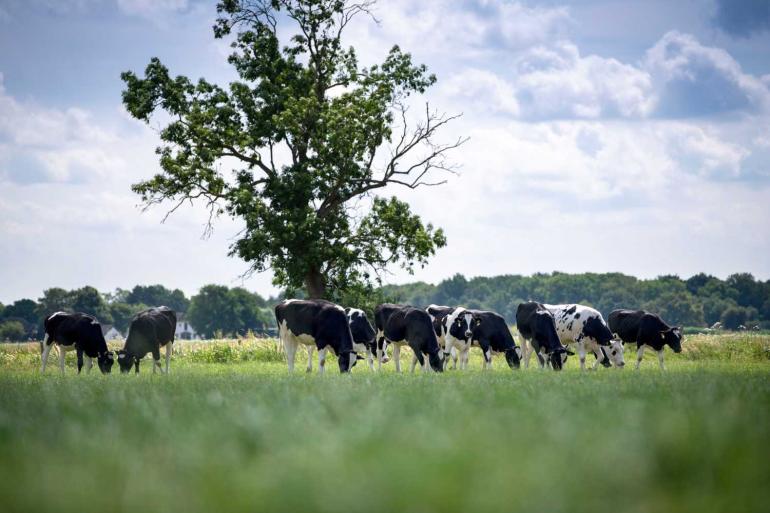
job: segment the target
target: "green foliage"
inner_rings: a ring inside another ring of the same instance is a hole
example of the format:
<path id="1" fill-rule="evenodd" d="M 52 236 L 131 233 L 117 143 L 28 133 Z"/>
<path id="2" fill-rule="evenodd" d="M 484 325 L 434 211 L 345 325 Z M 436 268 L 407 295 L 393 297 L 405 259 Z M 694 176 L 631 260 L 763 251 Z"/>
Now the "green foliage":
<path id="1" fill-rule="evenodd" d="M 22 341 L 26 339 L 28 335 L 23 323 L 17 320 L 6 320 L 0 323 L 0 341 Z"/>
<path id="2" fill-rule="evenodd" d="M 166 306 L 180 313 L 185 312 L 189 305 L 189 301 L 181 290 L 177 289 L 172 290 L 168 289 L 162 285 L 150 285 L 146 286 L 138 285 L 125 295 L 124 303 L 157 306 Z"/>
<path id="3" fill-rule="evenodd" d="M 434 286 L 423 282 L 383 287 L 383 294 L 398 301 L 424 307 L 430 303 L 456 305 L 494 310 L 502 314 L 512 323 L 519 303 L 529 299 L 550 303 L 580 303 L 595 307 L 606 315 L 616 308 L 645 309 L 657 312 L 667 321 L 675 325 L 706 326 L 722 319 L 724 313 L 730 310 L 730 315 L 740 312 L 740 322 L 729 321 L 731 329 L 749 321 L 770 321 L 770 282 L 761 282 L 746 274 L 735 274 L 724 281 L 712 276 L 698 274 L 685 281 L 675 276 L 664 276 L 648 280 L 642 280 L 618 273 L 593 273 L 571 274 L 555 272 L 551 273 L 538 273 L 531 276 L 508 275 L 468 279 L 458 274 Z M 736 302 L 739 297 L 744 301 L 751 301 L 750 306 L 738 307 Z"/>
<path id="4" fill-rule="evenodd" d="M 237 287 L 230 289 L 226 286 L 214 285 L 206 285 L 192 298 L 186 318 L 199 333 L 208 338 L 214 337 L 217 332 L 227 334 L 244 334 L 250 330 L 261 330 L 274 322 L 272 316 L 257 305 L 266 303 L 263 298 L 242 288 Z"/>
<path id="5" fill-rule="evenodd" d="M 120 302 L 109 303 L 109 309 L 115 328 L 125 335 L 130 325 L 131 321 L 136 314 L 147 309 L 147 305 L 143 304 L 131 304 Z"/>
<path id="6" fill-rule="evenodd" d="M 73 306 L 73 299 L 74 291 L 68 291 L 62 288 L 54 287 L 44 291 L 43 297 L 38 300 L 39 306 L 39 318 L 43 319 L 52 314 L 59 311 L 70 312 L 74 311 Z"/>
<path id="7" fill-rule="evenodd" d="M 133 117 L 148 122 L 160 110 L 172 119 L 160 132 L 163 145 L 157 150 L 163 172 L 132 187 L 148 205 L 169 200 L 178 205 L 188 199 L 203 200 L 213 217 L 223 213 L 242 220 L 246 229 L 231 247 L 231 253 L 248 261 L 253 271 L 273 270 L 275 283 L 290 289 L 304 288 L 310 297 L 330 297 L 369 282 L 390 265 L 398 264 L 411 271 L 414 265 L 424 265 L 436 249 L 446 244 L 442 231 L 422 222 L 402 200 L 372 196 L 377 190 L 393 184 L 414 188 L 438 183 L 430 177 L 432 171 L 451 169 L 445 154 L 465 141 L 442 144 L 435 140 L 440 129 L 453 119 L 425 109 L 423 120 L 411 129 L 406 107 L 409 96 L 423 92 L 436 81 L 423 65 L 414 65 L 410 55 L 394 45 L 383 62 L 369 67 L 360 66 L 354 48 L 344 46 L 342 35 L 353 17 L 369 14 L 370 2 L 356 3 L 342 0 L 231 0 L 218 3 L 214 37 L 230 39 L 233 51 L 228 60 L 240 78 L 225 88 L 202 79 L 195 82 L 184 76 L 173 77 L 159 59 L 151 59 L 142 77 L 130 71 L 121 74 L 126 86 L 122 101 Z"/>
<path id="8" fill-rule="evenodd" d="M 2 311 L 2 318 L 8 319 L 13 318 L 18 320 L 22 320 L 26 323 L 35 325 L 39 322 L 37 304 L 34 300 L 28 299 L 20 299 L 5 307 Z"/>
<path id="9" fill-rule="evenodd" d="M 109 307 L 103 297 L 96 288 L 90 286 L 86 286 L 82 288 L 71 291 L 72 299 L 71 307 L 73 311 L 86 313 L 95 317 L 103 324 L 113 324 L 113 319 Z"/>

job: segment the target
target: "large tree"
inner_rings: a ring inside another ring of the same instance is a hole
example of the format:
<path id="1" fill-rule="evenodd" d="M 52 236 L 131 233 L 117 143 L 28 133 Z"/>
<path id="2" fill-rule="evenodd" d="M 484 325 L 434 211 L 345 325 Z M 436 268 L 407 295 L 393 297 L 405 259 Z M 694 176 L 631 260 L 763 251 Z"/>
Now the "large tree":
<path id="1" fill-rule="evenodd" d="M 438 114 L 426 105 L 414 119 L 409 111 L 410 95 L 421 94 L 436 81 L 424 65 L 414 65 L 410 55 L 394 45 L 380 65 L 360 66 L 355 49 L 343 45 L 343 32 L 357 16 L 371 16 L 372 0 L 228 0 L 218 3 L 214 37 L 232 39 L 233 52 L 228 59 L 241 79 L 224 88 L 203 79 L 194 82 L 183 76 L 172 77 L 158 58 L 152 59 L 142 77 L 125 71 L 124 105 L 134 117 L 149 123 L 153 115 L 162 110 L 169 122 L 159 133 L 164 144 L 158 148 L 162 173 L 132 187 L 148 205 L 171 200 L 171 212 L 186 201 L 203 200 L 210 212 L 209 222 L 223 213 L 243 220 L 246 227 L 231 247 L 231 253 L 249 262 L 251 271 L 273 270 L 275 284 L 292 289 L 305 288 L 309 297 L 332 297 L 379 274 L 396 262 L 411 271 L 415 264 L 423 265 L 445 241 L 442 231 L 422 222 L 403 200 L 373 194 L 390 185 L 413 188 L 444 183 L 434 172 L 452 171 L 445 154 L 463 142 L 461 138 L 440 144 L 435 135 L 455 117 Z"/>

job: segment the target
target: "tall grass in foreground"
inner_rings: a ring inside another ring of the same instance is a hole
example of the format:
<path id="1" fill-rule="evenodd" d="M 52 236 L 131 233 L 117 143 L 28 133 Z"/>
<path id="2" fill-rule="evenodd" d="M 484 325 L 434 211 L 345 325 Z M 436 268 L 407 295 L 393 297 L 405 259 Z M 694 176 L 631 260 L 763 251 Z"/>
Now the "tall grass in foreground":
<path id="1" fill-rule="evenodd" d="M 640 370 L 580 372 L 574 364 L 562 374 L 531 369 L 512 373 L 499 357 L 492 372 L 482 372 L 477 354 L 469 372 L 394 374 L 390 363 L 385 373 L 373 374 L 360 363 L 349 376 L 338 375 L 335 364 L 324 377 L 299 371 L 290 377 L 274 342 L 260 340 L 181 344 L 169 376 L 152 375 L 147 364 L 140 375 L 76 375 L 72 359 L 63 378 L 53 365 L 44 377 L 38 374 L 39 354 L 36 346 L 0 346 L 0 491 L 3 511 L 181 511 L 186 512 L 295 511 L 533 511 L 554 512 L 765 511 L 770 498 L 767 441 L 770 437 L 770 362 L 767 357 L 768 338 L 720 335 L 702 339 L 688 338 L 682 355 L 666 354 L 669 371 L 661 373 L 653 356 Z"/>

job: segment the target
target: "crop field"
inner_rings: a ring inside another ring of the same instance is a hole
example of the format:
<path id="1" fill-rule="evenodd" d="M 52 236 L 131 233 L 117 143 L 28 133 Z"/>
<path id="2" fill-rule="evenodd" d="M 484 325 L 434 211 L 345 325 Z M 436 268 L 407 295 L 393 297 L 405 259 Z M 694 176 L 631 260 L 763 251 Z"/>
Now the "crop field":
<path id="1" fill-rule="evenodd" d="M 766 511 L 770 502 L 770 336 L 740 334 L 687 336 L 680 356 L 666 351 L 667 372 L 660 372 L 654 354 L 647 355 L 640 371 L 633 371 L 634 351 L 626 351 L 627 368 L 580 372 L 574 357 L 562 373 L 530 369 L 511 372 L 499 356 L 492 371 L 482 372 L 479 354 L 474 354 L 469 372 L 396 374 L 389 362 L 378 375 L 360 361 L 351 375 L 338 375 L 336 361 L 328 362 L 325 376 L 304 373 L 304 360 L 291 377 L 274 341 L 183 343 L 171 362 L 171 375 L 152 375 L 150 362 L 143 362 L 141 375 L 77 375 L 71 354 L 63 377 L 53 355 L 45 376 L 41 376 L 36 345 L 0 345 L 0 494 L 3 511 L 133 511 L 194 512 L 265 511 L 471 512 L 478 511 L 528 511 L 555 512 Z"/>

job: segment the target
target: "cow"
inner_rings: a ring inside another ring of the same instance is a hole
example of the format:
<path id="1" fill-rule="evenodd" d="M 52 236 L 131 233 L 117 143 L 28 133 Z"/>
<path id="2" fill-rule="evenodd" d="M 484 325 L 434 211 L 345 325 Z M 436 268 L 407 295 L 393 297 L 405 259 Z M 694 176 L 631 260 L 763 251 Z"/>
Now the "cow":
<path id="1" fill-rule="evenodd" d="M 375 307 L 374 314 L 374 319 L 376 331 L 377 352 L 378 370 L 380 370 L 383 363 L 387 363 L 387 340 L 384 334 L 384 329 L 388 319 L 396 311 L 406 306 L 404 305 L 389 303 L 384 303 Z"/>
<path id="2" fill-rule="evenodd" d="M 522 353 L 521 348 L 517 346 L 514 338 L 504 318 L 495 312 L 478 310 L 465 310 L 472 315 L 471 328 L 471 345 L 480 347 L 484 358 L 483 369 L 492 368 L 492 354 L 503 353 L 511 370 L 520 368 Z M 465 362 L 466 368 L 468 358 L 466 349 Z"/>
<path id="3" fill-rule="evenodd" d="M 540 303 L 529 301 L 518 305 L 516 315 L 517 328 L 524 340 L 522 344 L 526 368 L 533 349 L 536 353 L 541 368 L 545 368 L 548 362 L 554 370 L 561 370 L 566 362 L 568 355 L 575 354 L 563 346 L 556 331 L 556 326 L 553 314 Z M 531 349 L 526 346 L 531 345 Z"/>
<path id="4" fill-rule="evenodd" d="M 139 372 L 140 360 L 151 352 L 153 359 L 153 374 L 158 370 L 164 373 L 160 360 L 160 348 L 165 346 L 165 373 L 169 374 L 170 358 L 172 353 L 177 321 L 176 312 L 168 307 L 161 306 L 148 309 L 137 314 L 132 319 L 123 349 L 118 351 L 118 361 L 121 373 L 128 373 L 134 366 L 135 374 Z"/>
<path id="5" fill-rule="evenodd" d="M 355 353 L 353 339 L 345 311 L 341 306 L 328 301 L 317 299 L 303 300 L 289 299 L 283 301 L 275 306 L 275 314 L 279 332 L 279 337 L 283 344 L 287 356 L 288 370 L 293 373 L 297 347 L 302 344 L 308 347 L 308 361 L 307 372 L 312 372 L 312 357 L 313 351 L 316 347 L 318 351 L 319 372 L 324 373 L 326 353 L 328 349 L 337 355 L 340 372 L 345 374 L 350 371 L 360 357 Z"/>
<path id="6" fill-rule="evenodd" d="M 363 352 L 366 354 L 367 362 L 371 370 L 374 370 L 373 359 L 376 354 L 376 333 L 364 311 L 356 308 L 347 308 L 345 309 L 353 340 L 355 352 Z"/>
<path id="7" fill-rule="evenodd" d="M 585 370 L 585 362 L 586 350 L 591 351 L 597 358 L 592 370 L 597 369 L 600 364 L 606 367 L 613 365 L 619 368 L 624 367 L 624 345 L 622 339 L 616 339 L 613 335 L 599 311 L 587 306 L 576 304 L 553 305 L 545 304 L 543 306 L 553 314 L 556 325 L 556 329 L 562 344 L 567 345 L 575 343 L 577 347 L 581 370 Z"/>
<path id="8" fill-rule="evenodd" d="M 453 369 L 457 368 L 458 352 L 454 347 L 446 351 L 446 335 L 444 321 L 447 316 L 455 310 L 455 307 L 444 306 L 432 304 L 425 309 L 431 318 L 440 348 L 444 353 L 445 368 L 447 368 L 448 361 L 448 357 L 451 356 L 453 363 Z"/>
<path id="9" fill-rule="evenodd" d="M 663 348 L 667 345 L 676 353 L 681 353 L 682 332 L 681 327 L 672 327 L 667 324 L 657 315 L 641 310 L 627 310 L 619 309 L 611 312 L 608 318 L 610 330 L 615 333 L 626 343 L 637 343 L 637 359 L 635 368 L 639 370 L 645 347 L 648 347 L 657 352 L 660 368 L 665 371 Z"/>
<path id="10" fill-rule="evenodd" d="M 723 326 L 721 322 L 716 322 L 709 328 L 713 330 L 718 330 L 723 328 Z"/>
<path id="11" fill-rule="evenodd" d="M 414 353 L 411 367 L 412 373 L 418 361 L 424 370 L 428 370 L 425 360 L 426 355 L 431 370 L 438 372 L 443 372 L 443 364 L 437 338 L 429 315 L 424 310 L 409 306 L 404 306 L 391 311 L 383 327 L 383 336 L 387 342 L 393 344 L 393 357 L 395 361 L 396 371 L 400 373 L 400 347 L 405 344 L 409 345 Z M 375 311 L 375 319 L 384 314 L 394 305 L 380 305 Z"/>
<path id="12" fill-rule="evenodd" d="M 59 311 L 50 315 L 44 321 L 45 336 L 41 346 L 41 373 L 45 372 L 48 356 L 53 345 L 58 347 L 60 370 L 64 374 L 65 364 L 65 352 L 75 349 L 77 353 L 77 362 L 78 374 L 80 374 L 85 360 L 87 372 L 91 370 L 93 363 L 92 359 L 96 358 L 99 369 L 104 374 L 110 373 L 114 360 L 114 353 L 108 349 L 99 323 L 95 317 L 82 313 L 68 313 Z"/>

